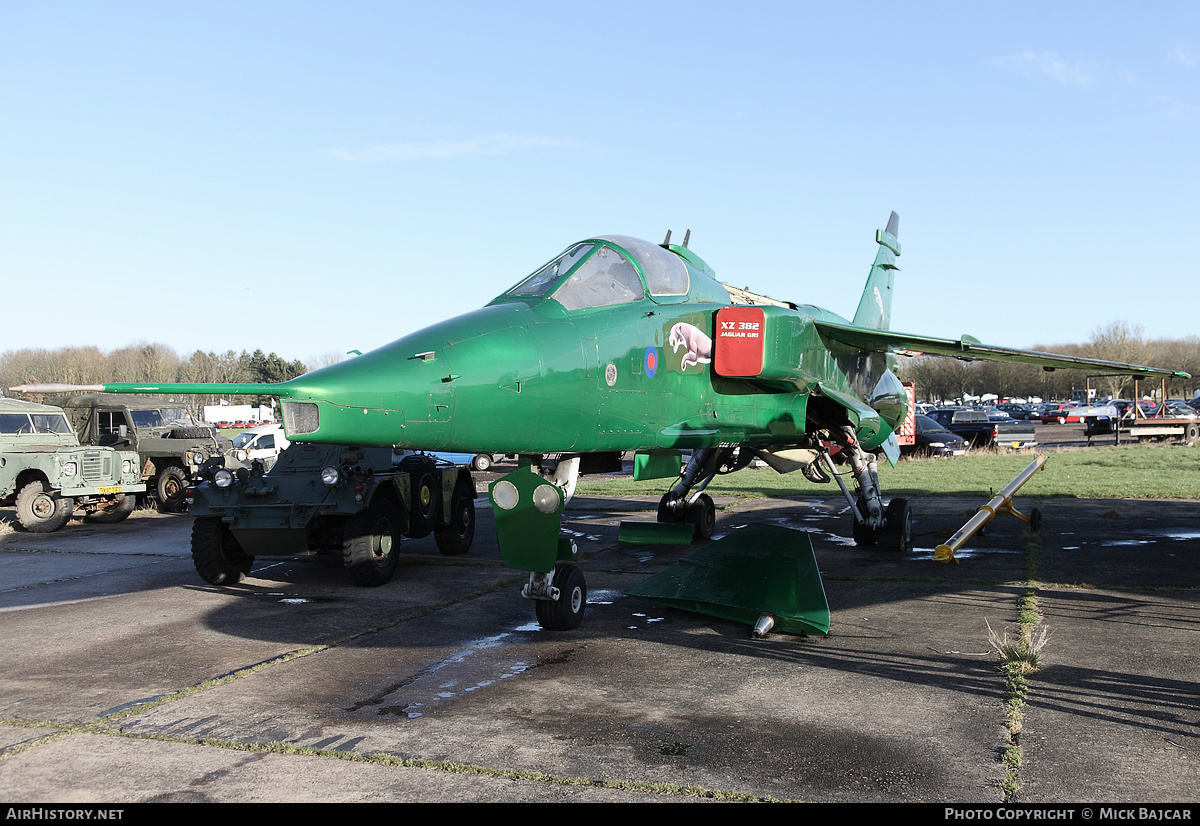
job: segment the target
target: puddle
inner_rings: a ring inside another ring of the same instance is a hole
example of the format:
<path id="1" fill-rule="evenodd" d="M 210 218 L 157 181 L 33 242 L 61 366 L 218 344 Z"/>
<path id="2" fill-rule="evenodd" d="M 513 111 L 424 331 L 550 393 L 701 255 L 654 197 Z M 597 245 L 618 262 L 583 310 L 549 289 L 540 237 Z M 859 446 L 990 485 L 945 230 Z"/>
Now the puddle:
<path id="1" fill-rule="evenodd" d="M 562 662 L 574 655 L 576 648 L 565 649 L 550 659 L 542 655 L 535 663 L 525 659 L 510 659 L 505 649 L 509 643 L 529 641 L 526 634 L 545 632 L 535 619 L 505 631 L 466 641 L 461 648 L 380 692 L 377 696 L 359 701 L 345 710 L 356 711 L 374 707 L 374 713 L 409 719 L 416 719 L 439 707 L 521 675 L 530 669 L 553 662 Z M 588 605 L 610 605 L 622 594 L 617 590 L 599 589 L 588 594 Z"/>

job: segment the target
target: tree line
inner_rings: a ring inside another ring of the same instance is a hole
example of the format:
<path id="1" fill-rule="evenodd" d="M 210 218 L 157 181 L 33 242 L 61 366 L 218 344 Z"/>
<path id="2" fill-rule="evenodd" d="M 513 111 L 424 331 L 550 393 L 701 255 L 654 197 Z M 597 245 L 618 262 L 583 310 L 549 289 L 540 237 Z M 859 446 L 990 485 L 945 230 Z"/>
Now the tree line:
<path id="1" fill-rule="evenodd" d="M 180 357 L 170 346 L 156 343 L 140 343 L 107 352 L 93 346 L 11 350 L 0 353 L 0 387 L 6 388 L 27 383 L 95 384 L 116 382 L 177 383 L 274 383 L 288 380 L 308 372 L 310 368 L 300 360 L 287 361 L 273 352 L 266 354 L 261 350 L 237 353 L 231 349 L 221 354 L 198 350 L 185 358 Z M 198 420 L 205 405 L 217 405 L 221 399 L 241 404 L 269 404 L 270 396 L 233 397 L 211 395 L 178 396 Z"/>
<path id="2" fill-rule="evenodd" d="M 918 400 L 942 401 L 992 393 L 1002 397 L 1039 397 L 1045 400 L 1071 399 L 1089 387 L 1100 397 L 1133 398 L 1135 381 L 1129 376 L 1117 376 L 1089 370 L 1046 370 L 1036 366 L 1002 362 L 966 361 L 950 358 L 918 356 L 899 358 L 898 370 L 901 378 L 914 383 Z M 1178 339 L 1146 339 L 1141 327 L 1118 320 L 1093 331 L 1086 344 L 1036 345 L 1030 349 L 1067 355 L 1108 360 L 1184 371 L 1193 375 L 1192 379 L 1167 379 L 1166 398 L 1191 398 L 1200 385 L 1200 335 Z M 1147 379 L 1138 386 L 1139 395 L 1158 395 L 1162 385 L 1160 379 Z"/>

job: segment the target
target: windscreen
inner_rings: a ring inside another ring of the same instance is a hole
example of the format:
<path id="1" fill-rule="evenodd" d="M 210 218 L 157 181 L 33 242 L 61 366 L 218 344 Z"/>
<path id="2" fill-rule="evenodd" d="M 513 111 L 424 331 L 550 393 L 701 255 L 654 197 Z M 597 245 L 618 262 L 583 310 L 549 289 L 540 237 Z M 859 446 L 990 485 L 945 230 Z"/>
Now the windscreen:
<path id="1" fill-rule="evenodd" d="M 575 245 L 536 271 L 506 293 L 507 295 L 536 297 L 546 295 L 559 279 L 594 249 L 595 245 L 582 243 Z"/>

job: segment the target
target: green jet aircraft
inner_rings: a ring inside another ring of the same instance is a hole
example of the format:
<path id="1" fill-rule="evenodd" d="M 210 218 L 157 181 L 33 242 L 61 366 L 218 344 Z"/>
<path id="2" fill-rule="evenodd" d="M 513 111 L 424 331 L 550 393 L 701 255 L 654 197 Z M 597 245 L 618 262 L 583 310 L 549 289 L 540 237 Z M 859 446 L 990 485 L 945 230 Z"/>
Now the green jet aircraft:
<path id="1" fill-rule="evenodd" d="M 280 398 L 287 438 L 299 441 L 522 456 L 519 469 L 489 487 L 501 550 L 508 566 L 531 573 L 523 594 L 536 600 L 538 619 L 546 629 L 574 629 L 584 613 L 586 586 L 569 541 L 561 537 L 560 516 L 580 473 L 619 470 L 621 452 L 634 450 L 636 478 L 678 478 L 659 504 L 657 523 L 691 525 L 696 538 L 709 538 L 715 521 L 714 501 L 703 491 L 716 474 L 745 467 L 757 456 L 780 472 L 799 470 L 812 481 L 835 480 L 852 506 L 855 542 L 908 547 L 912 513 L 905 499 L 882 499 L 876 465 L 880 452 L 893 464 L 898 457 L 897 431 L 909 412 L 908 396 L 894 371 L 893 352 L 1029 363 L 1049 369 L 1086 367 L 1145 376 L 1187 376 L 1156 368 L 983 345 L 973 338 L 943 339 L 890 332 L 893 276 L 900 251 L 897 215 L 892 213 L 886 229 L 877 231 L 878 252 L 852 320 L 814 306 L 778 301 L 724 285 L 687 244 L 655 244 L 623 236 L 601 236 L 577 242 L 482 308 L 439 323 L 370 352 L 280 384 L 106 384 L 94 387 L 27 385 L 12 390 L 41 393 L 78 389 L 119 393 L 275 395 Z M 851 485 L 844 483 L 839 467 L 849 470 Z M 681 474 L 682 449 L 691 450 Z"/>

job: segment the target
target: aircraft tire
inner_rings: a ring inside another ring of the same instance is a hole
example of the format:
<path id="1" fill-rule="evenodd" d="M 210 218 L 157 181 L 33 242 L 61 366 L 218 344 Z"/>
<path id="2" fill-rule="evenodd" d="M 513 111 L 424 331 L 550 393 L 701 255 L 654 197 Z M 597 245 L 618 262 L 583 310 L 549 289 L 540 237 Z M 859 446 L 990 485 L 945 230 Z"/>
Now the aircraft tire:
<path id="1" fill-rule="evenodd" d="M 890 549 L 906 552 L 911 548 L 912 511 L 907 499 L 897 498 L 891 500 L 886 507 L 884 515 L 884 529 L 883 538 Z"/>
<path id="2" fill-rule="evenodd" d="M 670 495 L 669 493 L 662 496 L 658 505 L 656 521 L 660 523 L 679 523 L 683 521 L 683 512 L 678 510 L 667 507 Z"/>
<path id="3" fill-rule="evenodd" d="M 210 584 L 219 586 L 236 584 L 250 571 L 254 558 L 245 553 L 220 517 L 197 517 L 193 523 L 191 538 L 191 549 L 194 566 L 202 579 Z"/>
<path id="4" fill-rule="evenodd" d="M 492 466 L 492 460 L 490 454 L 477 454 L 472 458 L 471 467 L 476 471 L 486 471 Z"/>
<path id="5" fill-rule="evenodd" d="M 130 494 L 119 498 L 108 506 L 100 509 L 84 517 L 86 521 L 94 523 L 118 523 L 129 517 L 136 507 L 136 495 Z"/>
<path id="6" fill-rule="evenodd" d="M 47 533 L 56 531 L 66 525 L 74 512 L 74 500 L 69 497 L 54 497 L 50 489 L 41 481 L 32 481 L 21 488 L 16 497 L 15 506 L 19 523 L 27 531 L 38 533 Z"/>
<path id="7" fill-rule="evenodd" d="M 366 509 L 346 519 L 343 549 L 343 562 L 353 583 L 361 587 L 372 587 L 384 585 L 392 579 L 398 564 L 401 535 L 399 529 L 400 522 L 396 508 L 387 498 L 376 495 Z"/>
<path id="8" fill-rule="evenodd" d="M 440 552 L 445 555 L 457 555 L 465 553 L 470 549 L 475 531 L 474 485 L 464 476 L 457 481 L 451 499 L 451 525 L 434 533 L 435 541 Z"/>
<path id="9" fill-rule="evenodd" d="M 1042 513 L 1040 509 L 1034 507 L 1030 514 L 1030 528 L 1035 533 L 1040 533 L 1040 529 L 1042 524 Z"/>
<path id="10" fill-rule="evenodd" d="M 715 504 L 710 496 L 702 493 L 698 498 L 696 503 L 689 508 L 687 514 L 687 519 L 693 526 L 693 537 L 697 540 L 707 540 L 711 538 L 715 524 Z"/>
<path id="11" fill-rule="evenodd" d="M 535 600 L 535 610 L 538 622 L 546 631 L 565 631 L 574 629 L 579 625 L 585 612 L 587 597 L 586 581 L 582 572 L 576 565 L 569 563 L 556 563 L 553 581 L 554 586 L 560 590 L 560 597 L 558 601 L 544 600 Z"/>

